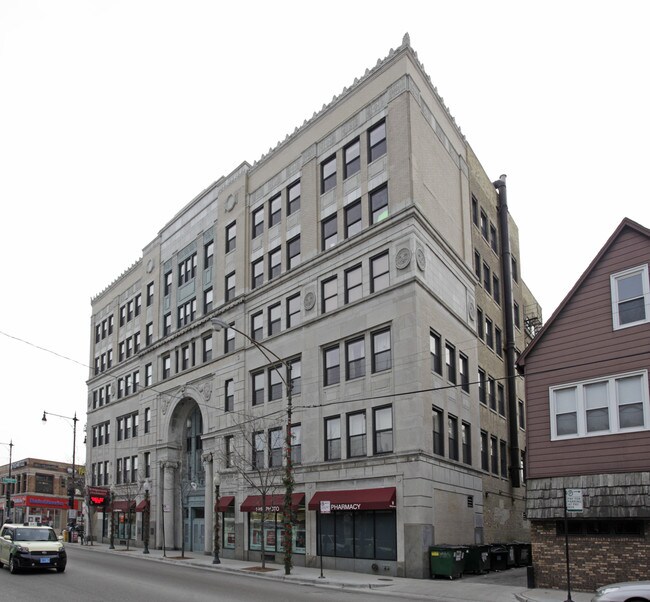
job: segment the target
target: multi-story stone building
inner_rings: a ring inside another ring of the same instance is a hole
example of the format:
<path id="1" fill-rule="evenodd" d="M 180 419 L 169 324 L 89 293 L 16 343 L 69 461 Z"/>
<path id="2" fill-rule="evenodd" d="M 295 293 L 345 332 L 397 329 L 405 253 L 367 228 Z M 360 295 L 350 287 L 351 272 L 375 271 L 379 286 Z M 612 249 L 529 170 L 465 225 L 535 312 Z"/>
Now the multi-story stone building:
<path id="1" fill-rule="evenodd" d="M 497 194 L 405 38 L 403 44 L 253 165 L 245 163 L 207 188 L 181 210 L 144 249 L 142 258 L 92 300 L 92 373 L 89 380 L 87 468 L 92 486 L 110 487 L 122 510 L 140 509 L 145 481 L 151 496 L 150 545 L 213 552 L 216 484 L 219 488 L 218 519 L 221 555 L 240 558 L 281 557 L 283 433 L 290 400 L 294 477 L 293 563 L 312 565 L 322 553 L 325 566 L 417 577 L 428 576 L 429 544 L 527 539 L 527 526 L 520 509 L 523 488 L 511 478 L 509 452 L 522 447 L 518 434 L 512 446 L 507 421 L 517 418 L 481 402 L 477 373 L 503 379 L 503 360 L 477 324 L 477 295 L 484 313 L 501 325 L 504 302 L 492 293 L 489 301 L 474 271 L 475 252 L 481 253 L 498 279 L 502 246 L 490 247 L 491 225 L 501 232 L 496 216 Z M 482 463 L 483 430 L 498 439 L 496 471 Z M 489 216 L 488 244 L 473 223 L 473 207 Z M 98 512 L 95 529 L 109 536 L 108 512 Z M 515 285 L 515 298 L 522 316 L 523 284 Z M 518 249 L 514 224 L 509 219 L 511 248 Z M 131 537 L 142 538 L 139 514 Z M 233 327 L 216 331 L 214 318 Z M 516 345 L 524 345 L 521 326 Z M 516 502 L 506 508 L 504 494 Z"/>

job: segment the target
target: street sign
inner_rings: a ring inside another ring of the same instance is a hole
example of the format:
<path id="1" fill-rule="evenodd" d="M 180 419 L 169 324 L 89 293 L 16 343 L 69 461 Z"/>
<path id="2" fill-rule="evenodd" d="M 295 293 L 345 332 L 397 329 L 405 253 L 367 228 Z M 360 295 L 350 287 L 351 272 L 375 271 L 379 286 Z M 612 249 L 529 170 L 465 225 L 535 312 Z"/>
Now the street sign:
<path id="1" fill-rule="evenodd" d="M 323 514 L 327 514 L 331 513 L 331 502 L 326 500 L 321 500 L 320 503 L 320 512 Z"/>
<path id="2" fill-rule="evenodd" d="M 566 510 L 570 512 L 579 512 L 583 511 L 583 489 L 565 489 L 565 498 Z"/>
<path id="3" fill-rule="evenodd" d="M 2 479 L 2 483 L 9 484 L 15 484 L 17 481 L 17 479 L 12 477 L 3 477 Z"/>

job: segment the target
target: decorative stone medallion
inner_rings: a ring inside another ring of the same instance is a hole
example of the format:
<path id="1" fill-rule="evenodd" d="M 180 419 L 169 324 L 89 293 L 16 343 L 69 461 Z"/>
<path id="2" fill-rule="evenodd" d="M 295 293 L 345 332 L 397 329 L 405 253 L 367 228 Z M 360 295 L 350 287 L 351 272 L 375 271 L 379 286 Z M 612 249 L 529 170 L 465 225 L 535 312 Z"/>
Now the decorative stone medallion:
<path id="1" fill-rule="evenodd" d="M 423 272 L 426 266 L 426 260 L 424 252 L 421 248 L 417 248 L 416 251 L 416 263 L 418 267 Z"/>
<path id="2" fill-rule="evenodd" d="M 236 204 L 237 200 L 235 196 L 231 194 L 230 194 L 227 199 L 225 205 L 226 211 L 229 212 L 233 209 Z"/>
<path id="3" fill-rule="evenodd" d="M 315 305 L 316 301 L 316 297 L 314 293 L 310 291 L 310 292 L 306 293 L 305 297 L 304 298 L 304 306 L 306 310 L 312 310 Z"/>
<path id="4" fill-rule="evenodd" d="M 407 248 L 403 248 L 398 251 L 395 262 L 398 269 L 405 269 L 410 264 L 412 255 L 411 250 Z"/>
<path id="5" fill-rule="evenodd" d="M 146 266 L 146 271 L 147 273 L 151 273 L 153 270 L 155 265 L 153 259 L 149 259 Z"/>

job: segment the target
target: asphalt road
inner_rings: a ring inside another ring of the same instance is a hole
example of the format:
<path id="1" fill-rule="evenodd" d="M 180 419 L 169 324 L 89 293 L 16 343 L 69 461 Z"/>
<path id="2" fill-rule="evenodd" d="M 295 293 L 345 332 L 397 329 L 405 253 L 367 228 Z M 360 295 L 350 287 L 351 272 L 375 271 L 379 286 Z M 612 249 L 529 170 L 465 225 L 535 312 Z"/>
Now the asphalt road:
<path id="1" fill-rule="evenodd" d="M 11 575 L 5 567 L 0 572 L 0 600 L 10 602 L 213 602 L 256 602 L 288 602 L 292 601 L 311 602 L 376 602 L 377 596 L 371 592 L 344 591 L 256 578 L 250 576 L 210 571 L 186 566 L 177 567 L 166 563 L 152 562 L 129 555 L 122 556 L 115 554 L 91 554 L 67 545 L 68 557 L 68 566 L 65 573 L 59 574 L 53 571 L 39 571 Z M 381 599 L 385 601 L 408 599 L 383 595 Z"/>

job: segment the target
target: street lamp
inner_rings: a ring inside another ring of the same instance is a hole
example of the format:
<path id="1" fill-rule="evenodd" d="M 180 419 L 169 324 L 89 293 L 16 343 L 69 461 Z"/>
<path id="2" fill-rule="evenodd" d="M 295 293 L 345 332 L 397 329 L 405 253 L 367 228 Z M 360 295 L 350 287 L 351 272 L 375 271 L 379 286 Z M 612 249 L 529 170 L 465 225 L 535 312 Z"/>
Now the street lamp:
<path id="1" fill-rule="evenodd" d="M 219 318 L 211 318 L 211 324 L 216 331 L 229 328 L 243 336 L 258 349 L 272 366 L 285 386 L 287 393 L 287 418 L 285 443 L 286 453 L 285 472 L 284 477 L 285 491 L 283 509 L 283 520 L 284 524 L 283 543 L 285 575 L 290 575 L 292 564 L 292 497 L 294 482 L 292 459 L 292 434 L 291 430 L 292 418 L 292 389 L 291 364 L 281 358 L 269 348 L 252 338 L 247 334 Z M 288 370 L 286 378 L 270 356 L 282 364 Z"/>
<path id="2" fill-rule="evenodd" d="M 43 422 L 47 422 L 47 416 L 53 416 L 72 421 L 73 423 L 73 443 L 72 466 L 72 480 L 71 485 L 68 489 L 69 503 L 70 510 L 74 510 L 75 494 L 76 468 L 75 460 L 76 458 L 76 428 L 78 420 L 75 412 L 73 417 L 64 416 L 44 411 L 42 419 Z M 76 517 L 70 516 L 73 526 L 76 522 Z"/>
<path id="3" fill-rule="evenodd" d="M 150 484 L 147 478 L 144 482 L 144 490 L 145 502 L 143 516 L 143 541 L 144 547 L 143 554 L 149 554 L 149 544 L 150 522 L 150 496 L 149 498 Z"/>
<path id="4" fill-rule="evenodd" d="M 217 472 L 214 476 L 215 482 L 215 493 L 214 516 L 214 556 L 212 564 L 220 564 L 221 562 L 219 557 L 220 543 L 219 509 L 220 487 L 220 473 Z"/>
<path id="5" fill-rule="evenodd" d="M 11 439 L 9 443 L 3 443 L 1 444 L 9 446 L 9 460 L 8 477 L 5 483 L 6 489 L 6 499 L 5 518 L 8 522 L 13 513 L 11 511 L 11 492 L 13 483 L 12 476 L 12 453 L 13 443 Z"/>

